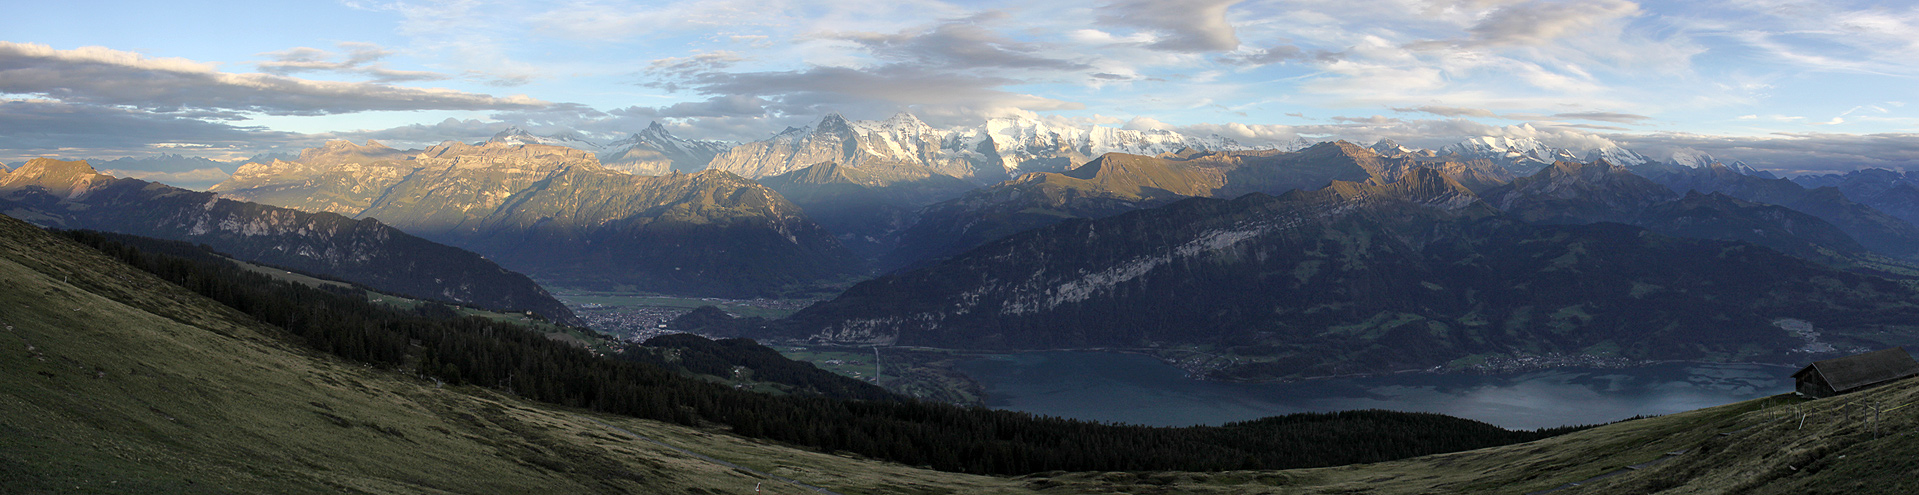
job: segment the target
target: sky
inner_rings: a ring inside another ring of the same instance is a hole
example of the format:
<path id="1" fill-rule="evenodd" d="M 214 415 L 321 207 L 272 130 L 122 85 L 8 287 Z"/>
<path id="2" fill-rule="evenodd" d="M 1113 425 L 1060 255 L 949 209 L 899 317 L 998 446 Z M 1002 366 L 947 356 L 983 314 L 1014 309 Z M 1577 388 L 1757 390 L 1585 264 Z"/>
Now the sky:
<path id="1" fill-rule="evenodd" d="M 294 152 L 335 138 L 413 148 L 446 140 L 479 141 L 511 125 L 544 134 L 570 130 L 607 142 L 659 121 L 680 137 L 751 142 L 836 111 L 851 119 L 881 119 L 905 110 L 938 127 L 965 126 L 1000 117 L 1225 136 L 1249 144 L 1342 139 L 1365 144 L 1384 138 L 1433 149 L 1476 136 L 1529 137 L 1576 150 L 1617 144 L 1660 159 L 1684 147 L 1789 175 L 1863 168 L 1919 169 L 1919 6 L 1901 2 L 1754 0 L 1673 2 L 1505 0 L 1219 0 L 1070 2 L 881 0 L 493 2 L 489 0 L 78 2 L 15 2 L 0 19 L 0 162 L 15 164 L 36 156 L 98 159 L 176 154 L 231 160 L 269 152 Z M 188 173 L 187 165 L 153 165 L 157 173 Z"/>

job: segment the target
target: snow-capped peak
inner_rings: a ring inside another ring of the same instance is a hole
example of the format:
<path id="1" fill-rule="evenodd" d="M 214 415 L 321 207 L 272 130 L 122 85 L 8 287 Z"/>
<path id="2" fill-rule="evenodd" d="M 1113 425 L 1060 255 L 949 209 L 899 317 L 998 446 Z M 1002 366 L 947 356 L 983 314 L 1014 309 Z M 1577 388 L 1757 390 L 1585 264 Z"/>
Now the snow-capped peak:
<path id="1" fill-rule="evenodd" d="M 626 138 L 608 144 L 598 156 L 604 165 L 609 168 L 637 175 L 657 175 L 673 171 L 694 171 L 704 169 L 714 156 L 731 148 L 732 142 L 682 139 L 672 134 L 656 120 L 642 131 L 630 135 Z"/>
<path id="2" fill-rule="evenodd" d="M 1680 148 L 1672 152 L 1668 162 L 1675 165 L 1691 168 L 1702 168 L 1718 162 L 1713 156 L 1705 152 L 1691 148 Z"/>
<path id="3" fill-rule="evenodd" d="M 587 140 L 576 131 L 566 131 L 550 136 L 539 136 L 526 131 L 516 126 L 501 131 L 488 140 L 488 142 L 515 144 L 533 144 L 561 146 L 589 151 L 598 151 L 602 149 L 601 145 Z"/>
<path id="4" fill-rule="evenodd" d="M 1579 161 L 1579 157 L 1570 150 L 1548 146 L 1535 139 L 1497 136 L 1480 136 L 1442 148 L 1442 153 L 1448 153 L 1469 159 L 1487 159 L 1502 164 L 1512 171 L 1524 174 L 1530 174 L 1559 161 Z"/>
<path id="5" fill-rule="evenodd" d="M 868 159 L 921 165 L 957 177 L 991 181 L 1028 172 L 1065 170 L 1109 152 L 1155 155 L 1187 149 L 1218 151 L 1270 148 L 1293 150 L 1305 147 L 1299 141 L 1270 146 L 1247 146 L 1220 135 L 1198 137 L 1167 130 L 1136 130 L 1024 118 L 995 118 L 976 125 L 936 128 L 904 111 L 878 121 L 850 121 L 838 114 L 828 114 L 810 126 L 788 129 L 765 140 L 746 144 L 716 158 L 711 166 L 750 177 L 776 175 L 828 160 L 854 166 Z"/>
<path id="6" fill-rule="evenodd" d="M 1615 146 L 1595 149 L 1588 152 L 1585 161 L 1590 162 L 1602 159 L 1613 164 L 1623 166 L 1637 166 L 1652 162 L 1650 158 L 1631 150 Z"/>
<path id="7" fill-rule="evenodd" d="M 1416 150 L 1404 146 L 1389 138 L 1382 138 L 1368 148 L 1382 156 L 1391 156 L 1413 152 Z"/>

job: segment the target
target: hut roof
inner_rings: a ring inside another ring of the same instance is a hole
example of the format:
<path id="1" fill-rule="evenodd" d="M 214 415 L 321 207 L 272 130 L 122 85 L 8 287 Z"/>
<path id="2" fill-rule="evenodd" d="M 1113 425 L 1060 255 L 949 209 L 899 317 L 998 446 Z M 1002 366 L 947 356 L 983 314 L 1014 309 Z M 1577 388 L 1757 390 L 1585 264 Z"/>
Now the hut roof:
<path id="1" fill-rule="evenodd" d="M 1873 352 L 1815 362 L 1792 376 L 1797 377 L 1815 369 L 1822 375 L 1836 393 L 1885 381 L 1919 375 L 1919 364 L 1901 346 Z"/>

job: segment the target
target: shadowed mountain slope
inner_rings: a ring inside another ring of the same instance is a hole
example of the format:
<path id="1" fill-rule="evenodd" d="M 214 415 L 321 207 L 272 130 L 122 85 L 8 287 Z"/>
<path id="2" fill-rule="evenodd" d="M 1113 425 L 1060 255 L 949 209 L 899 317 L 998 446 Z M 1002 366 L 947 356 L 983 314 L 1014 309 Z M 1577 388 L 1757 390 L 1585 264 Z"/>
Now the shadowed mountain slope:
<path id="1" fill-rule="evenodd" d="M 1770 323 L 1778 317 L 1816 321 L 1827 335 L 1856 346 L 1910 340 L 1919 326 L 1919 294 L 1901 283 L 1837 270 L 1744 243 L 1673 238 L 1618 224 L 1535 227 L 1499 212 L 1447 177 L 1425 169 L 1384 186 L 1350 182 L 1274 197 L 1254 194 L 1233 200 L 1194 199 L 1096 220 L 1076 220 L 1007 237 L 937 264 L 855 285 L 836 299 L 810 307 L 775 325 L 783 335 L 829 342 L 1014 350 L 1101 347 L 1146 348 L 1196 344 L 1259 359 L 1212 372 L 1218 378 L 1259 379 L 1432 368 L 1469 356 L 1604 352 L 1633 359 L 1785 359 L 1802 341 Z"/>

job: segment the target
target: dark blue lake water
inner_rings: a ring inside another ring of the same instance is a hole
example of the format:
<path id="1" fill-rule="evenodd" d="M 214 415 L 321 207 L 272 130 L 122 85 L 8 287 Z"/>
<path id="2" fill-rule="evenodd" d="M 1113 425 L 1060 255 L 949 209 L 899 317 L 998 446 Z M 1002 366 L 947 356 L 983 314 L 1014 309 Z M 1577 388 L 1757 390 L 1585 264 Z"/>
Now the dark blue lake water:
<path id="1" fill-rule="evenodd" d="M 1145 355 L 1090 352 L 1036 352 L 988 356 L 959 363 L 959 369 L 984 385 L 989 407 L 1071 418 L 1161 426 L 1211 425 L 1299 412 L 1375 409 L 1442 413 L 1520 429 L 1609 422 L 1639 415 L 1662 415 L 1783 393 L 1792 390 L 1791 368 L 1765 365 L 1672 363 L 1622 369 L 1565 368 L 1535 372 L 1489 375 L 1445 374 L 1404 374 L 1379 377 L 1254 384 L 1208 382 L 1186 378 L 1181 370 Z"/>

